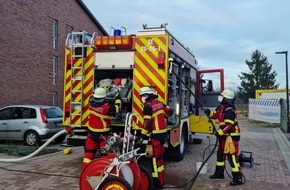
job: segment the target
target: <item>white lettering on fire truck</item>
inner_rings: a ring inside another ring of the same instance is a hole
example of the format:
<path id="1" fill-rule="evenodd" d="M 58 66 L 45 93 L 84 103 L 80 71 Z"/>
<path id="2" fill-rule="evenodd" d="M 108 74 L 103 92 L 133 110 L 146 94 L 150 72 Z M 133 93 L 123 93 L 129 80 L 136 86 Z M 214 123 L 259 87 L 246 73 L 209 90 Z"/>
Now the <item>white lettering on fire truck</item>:
<path id="1" fill-rule="evenodd" d="M 148 39 L 147 42 L 147 46 L 145 46 L 145 45 L 140 47 L 141 49 L 141 51 L 151 51 L 149 52 L 156 51 L 160 51 L 161 50 L 160 46 L 154 46 L 153 39 Z"/>

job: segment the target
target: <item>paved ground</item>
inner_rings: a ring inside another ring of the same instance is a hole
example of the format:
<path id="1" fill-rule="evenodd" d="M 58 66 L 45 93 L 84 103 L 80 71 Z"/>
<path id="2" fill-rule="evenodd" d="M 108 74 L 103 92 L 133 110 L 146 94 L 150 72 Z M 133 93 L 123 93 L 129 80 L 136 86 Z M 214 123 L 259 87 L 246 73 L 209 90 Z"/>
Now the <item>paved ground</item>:
<path id="1" fill-rule="evenodd" d="M 221 180 L 210 180 L 209 177 L 213 172 L 215 167 L 215 153 L 208 161 L 208 172 L 205 174 L 200 174 L 196 180 L 192 189 L 197 190 L 215 189 L 220 190 L 237 189 L 241 190 L 256 189 L 270 190 L 274 189 L 285 190 L 289 190 L 290 184 L 290 143 L 282 132 L 278 128 L 264 127 L 257 127 L 255 123 L 248 120 L 242 117 L 240 120 L 240 124 L 242 132 L 242 137 L 240 143 L 240 151 L 247 151 L 252 152 L 255 164 L 252 168 L 244 166 L 243 171 L 247 183 L 241 186 L 233 187 L 229 186 L 230 178 L 226 175 L 225 179 Z M 80 174 L 80 168 L 84 149 L 80 148 L 73 148 L 73 152 L 69 155 L 65 155 L 61 152 L 31 159 L 21 163 L 0 163 L 0 189 L 7 190 L 73 190 L 78 190 L 78 178 Z M 214 144 L 215 138 L 210 137 L 204 140 L 202 144 L 198 145 L 191 144 L 187 145 L 187 151 L 184 160 L 180 162 L 174 162 L 166 161 L 165 165 L 166 175 L 166 189 L 186 189 L 185 183 L 187 185 L 196 173 L 196 162 L 202 161 L 205 148 L 210 144 Z M 205 157 L 209 154 L 210 150 L 205 150 Z M 227 170 L 230 175 L 230 168 L 227 163 Z M 286 134 L 289 138 L 290 134 Z"/>

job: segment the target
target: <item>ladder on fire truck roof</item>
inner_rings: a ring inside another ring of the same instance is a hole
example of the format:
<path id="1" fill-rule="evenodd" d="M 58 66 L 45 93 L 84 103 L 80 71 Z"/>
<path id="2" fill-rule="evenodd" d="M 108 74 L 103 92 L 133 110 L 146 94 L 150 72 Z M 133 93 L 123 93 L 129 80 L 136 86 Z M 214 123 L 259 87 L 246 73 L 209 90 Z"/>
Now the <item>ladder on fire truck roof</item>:
<path id="1" fill-rule="evenodd" d="M 70 97 L 70 118 L 69 116 L 71 126 L 80 127 L 82 126 L 83 104 L 84 98 L 83 88 L 85 75 L 85 68 L 84 59 L 86 56 L 86 47 L 89 45 L 86 45 L 86 39 L 87 33 L 85 32 L 71 32 L 68 41 L 69 39 L 69 44 L 67 44 L 70 49 L 71 54 L 71 64 Z M 73 119 L 77 117 L 78 119 Z"/>

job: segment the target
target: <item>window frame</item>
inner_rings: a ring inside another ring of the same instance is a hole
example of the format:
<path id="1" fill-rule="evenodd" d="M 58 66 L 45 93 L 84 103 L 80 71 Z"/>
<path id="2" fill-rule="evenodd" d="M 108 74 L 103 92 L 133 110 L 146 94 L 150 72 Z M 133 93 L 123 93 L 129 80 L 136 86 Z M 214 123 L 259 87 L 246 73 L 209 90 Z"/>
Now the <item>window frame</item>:
<path id="1" fill-rule="evenodd" d="M 56 56 L 54 56 L 52 60 L 52 83 L 53 85 L 57 85 L 58 83 L 58 57 Z"/>
<path id="2" fill-rule="evenodd" d="M 54 91 L 52 94 L 52 105 L 54 106 L 58 106 L 58 92 Z"/>
<path id="3" fill-rule="evenodd" d="M 53 20 L 53 37 L 52 35 L 53 39 L 53 49 L 56 50 L 58 49 L 58 21 L 57 20 Z"/>

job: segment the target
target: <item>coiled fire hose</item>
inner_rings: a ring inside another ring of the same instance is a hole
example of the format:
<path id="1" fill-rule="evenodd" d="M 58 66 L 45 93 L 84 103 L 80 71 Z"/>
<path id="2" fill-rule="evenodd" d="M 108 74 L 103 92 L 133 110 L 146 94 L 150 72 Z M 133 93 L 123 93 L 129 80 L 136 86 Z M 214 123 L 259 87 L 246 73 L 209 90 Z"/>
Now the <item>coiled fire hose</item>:
<path id="1" fill-rule="evenodd" d="M 28 159 L 36 155 L 40 152 L 47 146 L 55 139 L 60 136 L 68 132 L 65 131 L 67 130 L 62 130 L 60 131 L 54 135 L 49 139 L 41 146 L 36 150 L 32 153 L 24 157 L 18 158 L 5 158 L 7 159 L 2 158 L 2 160 L 0 157 L 0 162 L 20 162 Z"/>

